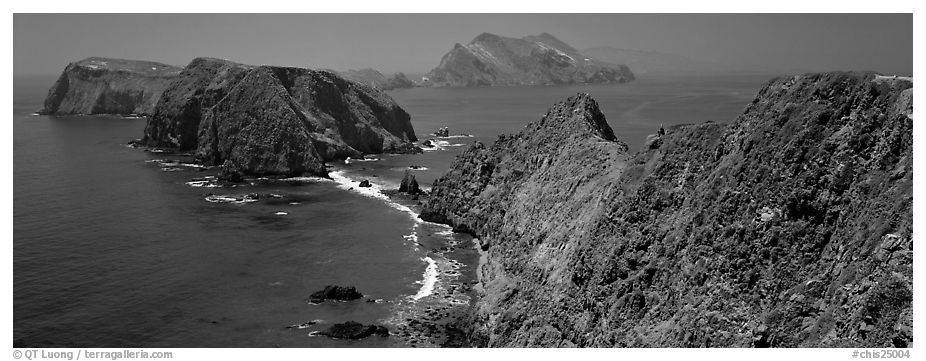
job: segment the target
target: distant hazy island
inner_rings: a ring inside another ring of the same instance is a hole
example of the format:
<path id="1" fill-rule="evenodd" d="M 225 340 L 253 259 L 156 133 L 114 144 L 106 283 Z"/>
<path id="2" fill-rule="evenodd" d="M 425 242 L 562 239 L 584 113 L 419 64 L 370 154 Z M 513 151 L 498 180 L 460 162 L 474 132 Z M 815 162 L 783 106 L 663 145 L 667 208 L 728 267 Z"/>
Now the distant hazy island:
<path id="1" fill-rule="evenodd" d="M 422 81 L 423 85 L 447 86 L 542 85 L 588 83 L 622 83 L 634 80 L 634 75 L 626 65 L 612 64 L 587 57 L 574 48 L 547 33 L 534 36 L 528 36 L 520 39 L 505 37 L 489 33 L 482 33 L 466 45 L 455 44 L 452 50 L 442 57 L 439 65 L 428 73 Z"/>

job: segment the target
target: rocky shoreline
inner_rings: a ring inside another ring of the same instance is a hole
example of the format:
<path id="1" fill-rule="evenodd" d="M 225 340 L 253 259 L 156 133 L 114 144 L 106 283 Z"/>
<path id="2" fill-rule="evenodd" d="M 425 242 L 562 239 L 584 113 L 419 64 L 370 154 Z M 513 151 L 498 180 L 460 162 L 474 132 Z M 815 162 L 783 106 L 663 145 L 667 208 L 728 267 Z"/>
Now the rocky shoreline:
<path id="1" fill-rule="evenodd" d="M 712 123 L 670 127 L 653 136 L 646 149 L 632 155 L 616 138 L 592 98 L 584 93 L 554 106 L 541 121 L 530 124 L 517 135 L 501 135 L 493 145 L 476 144 L 457 158 L 448 173 L 435 182 L 421 212 L 422 219 L 446 224 L 479 237 L 485 257 L 479 268 L 481 288 L 471 315 L 470 339 L 476 346 L 615 347 L 907 347 L 912 344 L 912 80 L 881 77 L 876 74 L 836 72 L 777 78 L 769 82 L 736 120 L 728 124 Z"/>

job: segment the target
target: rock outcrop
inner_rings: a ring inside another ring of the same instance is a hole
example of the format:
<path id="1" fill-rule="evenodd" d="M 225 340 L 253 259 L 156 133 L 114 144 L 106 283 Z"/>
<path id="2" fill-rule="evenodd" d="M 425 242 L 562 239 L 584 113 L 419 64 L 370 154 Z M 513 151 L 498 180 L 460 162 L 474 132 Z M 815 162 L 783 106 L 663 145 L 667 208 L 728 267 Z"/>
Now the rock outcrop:
<path id="1" fill-rule="evenodd" d="M 206 165 L 220 165 L 233 168 L 250 175 L 326 175 L 323 162 L 327 161 L 384 152 L 401 153 L 419 151 L 412 143 L 417 140 L 408 114 L 382 91 L 347 80 L 331 72 L 287 67 L 243 65 L 220 59 L 197 58 L 190 63 L 164 93 L 147 125 L 142 143 L 149 146 L 195 151 L 196 157 Z"/>
<path id="2" fill-rule="evenodd" d="M 414 175 L 410 171 L 406 170 L 400 184 L 399 192 L 405 193 L 410 195 L 414 195 L 422 193 L 418 183 Z"/>
<path id="3" fill-rule="evenodd" d="M 389 330 L 383 326 L 377 325 L 366 325 L 353 321 L 349 321 L 344 323 L 335 324 L 324 330 L 319 332 L 319 334 L 334 338 L 343 339 L 360 339 L 375 335 L 382 337 L 389 337 Z"/>
<path id="4" fill-rule="evenodd" d="M 450 171 L 436 182 L 420 216 L 478 236 L 485 254 L 478 270 L 482 286 L 473 308 L 470 338 L 474 343 L 489 346 L 758 347 L 906 347 L 912 344 L 912 81 L 861 73 L 833 72 L 774 79 L 762 88 L 740 117 L 728 124 L 708 123 L 667 128 L 648 148 L 630 155 L 625 144 L 616 140 L 594 101 L 585 93 L 554 106 L 543 119 L 515 135 L 501 136 L 492 146 L 474 145 L 456 159 Z"/>
<path id="5" fill-rule="evenodd" d="M 374 69 L 368 68 L 357 70 L 350 70 L 342 72 L 338 72 L 338 74 L 352 81 L 382 90 L 390 90 L 404 88 L 410 88 L 415 87 L 415 83 L 409 79 L 404 73 L 398 72 L 391 77 L 387 78 L 384 74 Z"/>
<path id="6" fill-rule="evenodd" d="M 427 74 L 428 84 L 436 86 L 489 86 L 512 85 L 536 85 L 590 83 L 622 83 L 634 80 L 634 75 L 626 65 L 609 64 L 582 56 L 577 50 L 546 33 L 535 36 L 528 36 L 520 39 L 504 37 L 484 32 L 465 45 L 455 44 L 453 49 L 442 57 L 439 65 Z"/>
<path id="7" fill-rule="evenodd" d="M 155 62 L 91 57 L 68 65 L 48 92 L 41 114 L 57 115 L 98 114 L 137 115 L 147 115 L 152 113 L 162 93 L 172 80 L 176 79 L 182 68 Z"/>
<path id="8" fill-rule="evenodd" d="M 355 287 L 351 286 L 347 287 L 343 286 L 329 285 L 322 290 L 312 293 L 309 298 L 309 301 L 315 303 L 320 303 L 327 300 L 348 301 L 362 298 L 364 296 L 359 292 L 357 291 Z"/>

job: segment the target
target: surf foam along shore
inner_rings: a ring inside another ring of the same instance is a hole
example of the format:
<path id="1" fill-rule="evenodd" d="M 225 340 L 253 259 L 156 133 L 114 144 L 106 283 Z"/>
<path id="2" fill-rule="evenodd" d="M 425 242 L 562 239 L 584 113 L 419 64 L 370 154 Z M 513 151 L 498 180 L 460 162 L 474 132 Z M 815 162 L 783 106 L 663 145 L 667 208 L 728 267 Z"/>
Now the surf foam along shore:
<path id="1" fill-rule="evenodd" d="M 418 300 L 431 295 L 433 293 L 434 287 L 438 280 L 438 267 L 436 261 L 430 257 L 425 257 L 421 259 L 428 264 L 423 274 L 423 280 L 419 282 L 422 285 L 418 292 L 411 298 L 414 300 Z"/>
<path id="2" fill-rule="evenodd" d="M 329 177 L 342 189 L 355 192 L 368 197 L 378 199 L 386 203 L 389 207 L 406 213 L 414 222 L 411 228 L 411 232 L 402 238 L 413 243 L 416 251 L 419 250 L 418 233 L 421 224 L 426 224 L 431 227 L 440 229 L 437 233 L 451 242 L 453 238 L 452 228 L 446 225 L 424 221 L 419 218 L 419 213 L 410 207 L 395 201 L 384 193 L 383 185 L 371 182 L 370 187 L 359 187 L 358 180 L 350 178 L 345 170 L 335 169 L 329 172 Z M 431 255 L 421 258 L 427 265 L 423 274 L 423 279 L 415 283 L 422 285 L 418 292 L 410 298 L 415 301 L 425 298 L 433 293 L 435 285 L 439 283 L 439 277 L 441 273 L 438 268 L 438 262 Z"/>

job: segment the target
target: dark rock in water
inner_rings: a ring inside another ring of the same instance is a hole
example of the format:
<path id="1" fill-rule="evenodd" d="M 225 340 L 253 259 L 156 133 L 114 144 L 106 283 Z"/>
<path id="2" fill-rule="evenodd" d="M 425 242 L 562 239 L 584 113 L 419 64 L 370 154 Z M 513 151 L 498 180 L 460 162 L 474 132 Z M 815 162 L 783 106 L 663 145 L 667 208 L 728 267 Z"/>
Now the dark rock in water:
<path id="1" fill-rule="evenodd" d="M 622 83 L 634 80 L 634 75 L 626 65 L 610 64 L 583 56 L 579 51 L 546 33 L 535 36 L 528 36 L 520 39 L 504 37 L 484 32 L 466 45 L 455 44 L 453 49 L 442 57 L 439 65 L 427 74 L 427 83 L 436 86 L 480 86 L 535 85 L 589 83 Z"/>
<path id="2" fill-rule="evenodd" d="M 146 127 L 144 140 L 147 145 L 195 151 L 196 158 L 207 165 L 223 164 L 230 159 L 243 174 L 292 176 L 303 175 L 327 175 L 323 162 L 371 153 L 411 153 L 421 151 L 411 143 L 417 140 L 408 114 L 382 91 L 349 81 L 331 72 L 306 69 L 269 66 L 255 67 L 218 59 L 197 58 L 190 63 L 164 93 Z"/>
<path id="3" fill-rule="evenodd" d="M 378 325 L 364 325 L 360 323 L 352 321 L 332 325 L 327 329 L 318 333 L 320 334 L 334 338 L 345 339 L 362 339 L 374 335 L 382 337 L 389 337 L 389 332 L 386 327 Z"/>
<path id="4" fill-rule="evenodd" d="M 434 133 L 434 136 L 441 137 L 447 137 L 451 134 L 450 133 L 449 127 L 440 127 L 439 130 Z"/>
<path id="5" fill-rule="evenodd" d="M 130 115 L 151 115 L 163 91 L 168 87 L 169 83 L 178 77 L 181 68 L 155 62 L 92 57 L 68 64 L 48 93 L 41 114 L 61 115 L 70 114 L 107 114 Z"/>
<path id="6" fill-rule="evenodd" d="M 430 148 L 435 146 L 435 143 L 430 139 L 428 139 L 422 142 L 422 146 Z"/>
<path id="7" fill-rule="evenodd" d="M 420 189 L 415 177 L 410 171 L 406 170 L 403 178 L 400 185 L 399 192 L 406 193 L 412 195 L 421 193 L 421 189 Z"/>
<path id="8" fill-rule="evenodd" d="M 326 300 L 335 300 L 346 301 L 358 299 L 363 297 L 363 295 L 357 291 L 355 287 L 351 286 L 349 287 L 345 287 L 333 285 L 329 285 L 322 290 L 314 293 L 310 295 L 309 300 L 310 302 L 317 303 L 323 302 Z"/>
<path id="9" fill-rule="evenodd" d="M 667 127 L 656 135 L 660 141 L 633 154 L 615 138 L 592 98 L 583 94 L 553 106 L 543 119 L 514 135 L 502 135 L 490 146 L 475 144 L 456 158 L 449 171 L 435 182 L 420 214 L 423 219 L 446 223 L 477 236 L 484 253 L 479 272 L 481 289 L 474 302 L 469 339 L 478 346 L 691 347 L 892 347 L 912 344 L 913 250 L 913 159 L 912 80 L 865 73 L 836 72 L 783 77 L 770 81 L 732 122 Z"/>
<path id="10" fill-rule="evenodd" d="M 234 162 L 229 160 L 221 165 L 220 171 L 217 177 L 219 180 L 231 182 L 243 182 L 243 177 L 241 171 Z"/>
<path id="11" fill-rule="evenodd" d="M 358 186 L 361 187 L 371 187 L 372 185 L 369 180 L 363 180 L 361 181 L 360 181 Z"/>

